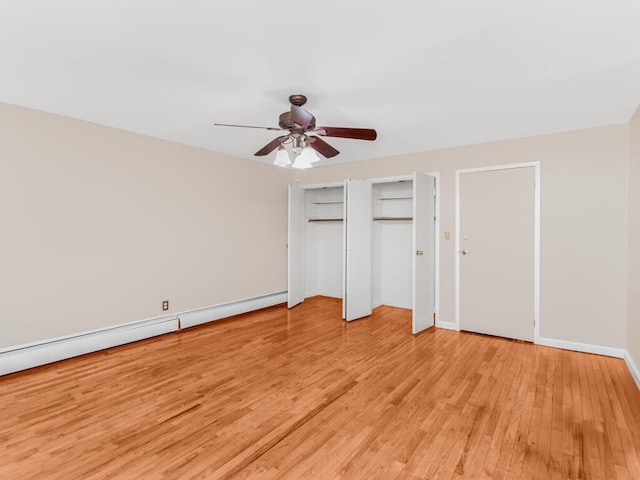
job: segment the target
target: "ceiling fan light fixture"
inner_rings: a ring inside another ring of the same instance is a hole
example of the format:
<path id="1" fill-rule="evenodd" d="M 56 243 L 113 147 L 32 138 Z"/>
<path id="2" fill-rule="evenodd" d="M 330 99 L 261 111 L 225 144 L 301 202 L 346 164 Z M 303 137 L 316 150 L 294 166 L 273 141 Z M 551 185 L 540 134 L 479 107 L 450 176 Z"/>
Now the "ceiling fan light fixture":
<path id="1" fill-rule="evenodd" d="M 276 155 L 276 157 L 274 163 L 275 165 L 285 167 L 283 166 L 287 166 L 291 164 L 291 160 L 290 159 L 289 154 L 282 144 L 278 149 Z"/>
<path id="2" fill-rule="evenodd" d="M 319 161 L 320 159 L 317 154 L 313 148 L 309 146 L 305 146 L 305 147 L 301 152 L 298 158 L 302 158 L 305 163 L 310 163 L 308 164 L 314 163 Z"/>
<path id="3" fill-rule="evenodd" d="M 333 127 L 325 126 L 316 127 L 316 118 L 309 112 L 301 108 L 306 102 L 306 96 L 299 94 L 289 96 L 290 110 L 280 114 L 278 127 L 266 127 L 246 125 L 214 123 L 219 126 L 253 128 L 279 132 L 288 131 L 288 133 L 278 136 L 257 151 L 254 155 L 260 157 L 266 156 L 277 150 L 274 164 L 278 166 L 290 166 L 293 158 L 293 168 L 311 168 L 311 164 L 319 161 L 318 153 L 325 158 L 332 158 L 341 153 L 320 137 L 332 137 L 373 141 L 378 137 L 375 129 L 365 128 Z"/>
<path id="4" fill-rule="evenodd" d="M 297 156 L 292 166 L 293 168 L 302 169 L 307 169 L 312 167 L 312 165 L 310 161 L 309 160 L 308 156 L 304 155 L 301 152 L 301 154 Z"/>

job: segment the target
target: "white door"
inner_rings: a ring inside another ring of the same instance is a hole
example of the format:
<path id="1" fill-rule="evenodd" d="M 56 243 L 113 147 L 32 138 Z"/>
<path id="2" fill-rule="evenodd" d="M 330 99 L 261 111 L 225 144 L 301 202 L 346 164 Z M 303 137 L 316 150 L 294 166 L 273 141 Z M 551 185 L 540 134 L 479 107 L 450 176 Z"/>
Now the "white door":
<path id="1" fill-rule="evenodd" d="M 289 185 L 288 212 L 288 307 L 291 308 L 304 301 L 305 293 L 305 241 L 304 237 L 305 207 L 305 193 L 303 189 L 297 186 Z"/>
<path id="2" fill-rule="evenodd" d="M 535 167 L 528 167 L 460 173 L 459 192 L 460 198 L 459 265 L 460 285 L 459 308 L 461 329 L 481 333 L 533 342 L 534 329 Z"/>
<path id="3" fill-rule="evenodd" d="M 347 179 L 345 183 L 345 266 L 343 304 L 343 310 L 344 318 L 349 321 L 370 315 L 372 311 L 371 305 L 372 285 L 371 269 L 372 221 L 372 188 L 371 183 L 361 180 Z"/>
<path id="4" fill-rule="evenodd" d="M 415 173 L 413 181 L 413 303 L 412 332 L 415 334 L 434 325 L 435 287 L 435 178 L 425 174 Z"/>

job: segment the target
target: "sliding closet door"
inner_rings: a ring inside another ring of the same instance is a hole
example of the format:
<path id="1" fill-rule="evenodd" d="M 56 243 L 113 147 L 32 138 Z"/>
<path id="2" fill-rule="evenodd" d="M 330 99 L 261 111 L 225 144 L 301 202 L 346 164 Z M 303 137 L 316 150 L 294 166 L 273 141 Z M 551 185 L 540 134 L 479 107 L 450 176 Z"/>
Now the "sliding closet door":
<path id="1" fill-rule="evenodd" d="M 288 217 L 288 307 L 290 308 L 304 301 L 305 293 L 305 241 L 304 236 L 305 218 L 304 214 L 305 204 L 305 191 L 301 188 L 293 185 L 289 186 Z"/>
<path id="2" fill-rule="evenodd" d="M 414 253 L 413 260 L 413 307 L 412 330 L 414 334 L 434 325 L 435 287 L 435 178 L 425 174 L 415 173 L 413 183 L 413 249 Z"/>
<path id="3" fill-rule="evenodd" d="M 348 179 L 345 184 L 345 289 L 343 298 L 344 306 L 344 318 L 349 321 L 370 315 L 372 311 L 371 304 L 371 280 L 372 210 L 372 186 L 368 181 Z"/>

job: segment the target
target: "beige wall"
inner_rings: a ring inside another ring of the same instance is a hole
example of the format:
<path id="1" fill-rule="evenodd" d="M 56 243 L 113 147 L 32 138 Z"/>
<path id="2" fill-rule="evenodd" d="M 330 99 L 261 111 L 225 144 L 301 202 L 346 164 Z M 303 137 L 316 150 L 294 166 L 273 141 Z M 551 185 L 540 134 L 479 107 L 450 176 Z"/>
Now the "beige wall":
<path id="1" fill-rule="evenodd" d="M 634 360 L 635 364 L 640 366 L 640 109 L 639 107 L 630 123 L 630 167 L 629 190 L 629 273 L 628 306 L 627 349 Z"/>
<path id="2" fill-rule="evenodd" d="M 163 315 L 160 301 L 170 299 L 171 313 L 286 290 L 287 185 L 292 173 L 248 160 L 230 157 L 85 122 L 0 103 L 0 348 Z"/>
<path id="3" fill-rule="evenodd" d="M 454 321 L 454 197 L 456 169 L 511 163 L 541 161 L 541 337 L 619 348 L 625 348 L 627 296 L 628 149 L 629 125 L 616 125 L 572 132 L 404 155 L 317 168 L 300 172 L 299 183 L 318 183 L 334 181 L 347 177 L 370 178 L 408 174 L 413 171 L 441 172 L 441 234 L 446 230 L 452 232 L 451 240 L 445 240 L 441 235 L 440 274 L 440 320 Z"/>
<path id="4" fill-rule="evenodd" d="M 289 171 L 80 121 L 0 103 L 0 348 L 162 315 L 160 301 L 170 299 L 173 312 L 286 290 L 286 186 L 292 177 Z M 541 333 L 543 337 L 621 348 L 626 344 L 637 362 L 640 357 L 640 259 L 632 247 L 628 264 L 627 250 L 640 242 L 640 114 L 636 113 L 631 128 L 631 178 L 629 183 L 629 125 L 621 125 L 322 167 L 299 173 L 300 183 L 320 183 L 347 178 L 371 178 L 406 174 L 416 171 L 441 172 L 441 232 L 452 231 L 452 240 L 441 239 L 441 279 L 440 320 L 454 320 L 454 170 L 461 168 L 541 160 L 542 166 L 542 204 Z M 631 207 L 628 211 L 628 186 L 631 191 Z M 631 280 L 627 292 L 627 268 Z"/>

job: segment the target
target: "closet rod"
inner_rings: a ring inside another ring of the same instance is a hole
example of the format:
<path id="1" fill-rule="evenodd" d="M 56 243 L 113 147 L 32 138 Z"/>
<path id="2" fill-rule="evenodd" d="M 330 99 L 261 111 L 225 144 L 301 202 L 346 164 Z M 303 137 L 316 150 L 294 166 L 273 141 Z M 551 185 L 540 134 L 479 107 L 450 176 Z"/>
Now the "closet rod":
<path id="1" fill-rule="evenodd" d="M 409 220 L 413 220 L 413 217 L 373 217 L 373 220 L 376 221 L 387 221 L 392 220 L 390 221 L 399 220 L 405 220 L 403 221 Z"/>
<path id="2" fill-rule="evenodd" d="M 375 198 L 378 200 L 384 201 L 387 200 L 404 200 L 413 199 L 413 196 L 379 196 Z"/>

